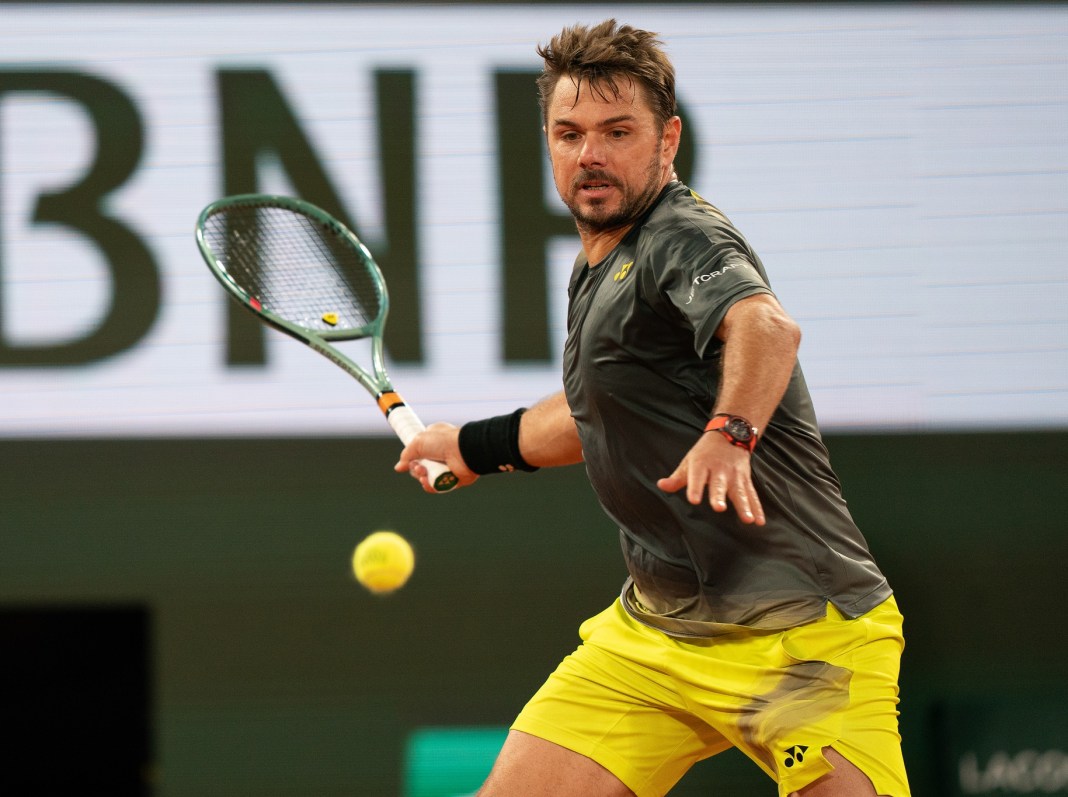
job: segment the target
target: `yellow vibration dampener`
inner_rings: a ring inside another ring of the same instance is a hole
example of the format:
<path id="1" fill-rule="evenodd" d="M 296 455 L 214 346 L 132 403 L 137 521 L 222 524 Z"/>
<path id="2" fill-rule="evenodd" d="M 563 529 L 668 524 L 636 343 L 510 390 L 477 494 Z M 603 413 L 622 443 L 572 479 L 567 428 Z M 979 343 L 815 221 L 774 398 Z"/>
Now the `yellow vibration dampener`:
<path id="1" fill-rule="evenodd" d="M 330 312 L 324 313 L 321 317 L 323 321 L 327 324 L 331 326 L 336 326 L 339 320 L 339 317 L 337 313 Z"/>

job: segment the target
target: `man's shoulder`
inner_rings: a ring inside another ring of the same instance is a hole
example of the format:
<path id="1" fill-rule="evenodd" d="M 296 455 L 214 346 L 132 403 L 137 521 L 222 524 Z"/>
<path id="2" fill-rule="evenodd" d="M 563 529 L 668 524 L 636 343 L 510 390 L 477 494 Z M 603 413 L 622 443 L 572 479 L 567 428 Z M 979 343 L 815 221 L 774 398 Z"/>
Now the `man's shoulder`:
<path id="1" fill-rule="evenodd" d="M 639 237 L 639 247 L 649 252 L 660 252 L 677 256 L 684 255 L 689 259 L 699 252 L 706 257 L 712 256 L 719 247 L 748 250 L 744 239 L 725 214 L 683 183 L 676 181 L 667 187 L 656 206 L 643 223 Z"/>
<path id="2" fill-rule="evenodd" d="M 674 181 L 666 187 L 660 201 L 648 219 L 648 223 L 657 226 L 672 224 L 684 224 L 688 223 L 700 228 L 735 228 L 729 218 L 717 207 L 682 182 Z"/>
<path id="3" fill-rule="evenodd" d="M 660 200 L 643 225 L 643 232 L 649 235 L 658 236 L 665 233 L 686 237 L 691 236 L 699 240 L 740 239 L 741 235 L 736 227 L 721 209 L 707 200 L 684 183 L 675 182 L 665 188 Z"/>

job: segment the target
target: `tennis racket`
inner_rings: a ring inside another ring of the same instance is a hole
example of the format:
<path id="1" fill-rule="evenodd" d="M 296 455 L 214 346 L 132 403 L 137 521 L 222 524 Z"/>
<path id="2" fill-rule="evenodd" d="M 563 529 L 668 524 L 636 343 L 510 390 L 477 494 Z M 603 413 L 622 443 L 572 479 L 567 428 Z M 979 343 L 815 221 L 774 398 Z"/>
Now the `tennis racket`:
<path id="1" fill-rule="evenodd" d="M 384 366 L 383 335 L 389 304 L 385 280 L 369 251 L 350 230 L 324 211 L 307 202 L 295 198 L 262 194 L 228 196 L 205 207 L 196 223 L 196 239 L 202 255 L 212 273 L 231 295 L 267 325 L 298 339 L 348 372 L 372 395 L 392 428 L 405 445 L 426 427 L 395 390 Z M 444 463 L 422 460 L 430 483 L 437 492 L 446 492 L 456 486 L 457 480 Z M 370 363 L 367 369 L 336 348 L 332 343 L 370 338 Z"/>

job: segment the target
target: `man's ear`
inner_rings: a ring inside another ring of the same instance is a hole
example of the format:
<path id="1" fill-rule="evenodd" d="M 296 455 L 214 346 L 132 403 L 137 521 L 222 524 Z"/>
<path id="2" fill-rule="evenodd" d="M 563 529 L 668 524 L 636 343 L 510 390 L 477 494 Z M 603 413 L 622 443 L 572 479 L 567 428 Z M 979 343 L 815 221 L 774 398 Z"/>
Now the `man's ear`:
<path id="1" fill-rule="evenodd" d="M 681 130 L 682 122 L 680 116 L 674 116 L 665 122 L 662 143 L 663 150 L 665 154 L 669 155 L 668 161 L 673 162 L 681 141 Z"/>

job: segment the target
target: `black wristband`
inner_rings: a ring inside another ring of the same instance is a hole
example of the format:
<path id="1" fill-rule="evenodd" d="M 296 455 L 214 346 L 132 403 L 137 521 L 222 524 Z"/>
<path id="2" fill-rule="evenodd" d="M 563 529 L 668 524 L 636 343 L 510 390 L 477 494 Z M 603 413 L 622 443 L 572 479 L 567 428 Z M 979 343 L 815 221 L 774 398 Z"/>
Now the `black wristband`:
<path id="1" fill-rule="evenodd" d="M 519 447 L 519 431 L 521 419 L 527 408 L 521 408 L 512 413 L 491 418 L 467 423 L 462 426 L 459 433 L 459 449 L 464 462 L 474 473 L 482 475 L 519 470 L 533 472 L 539 468 L 530 465 L 523 459 Z"/>

